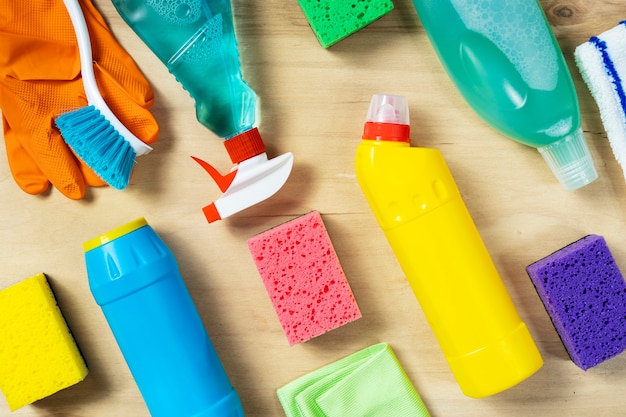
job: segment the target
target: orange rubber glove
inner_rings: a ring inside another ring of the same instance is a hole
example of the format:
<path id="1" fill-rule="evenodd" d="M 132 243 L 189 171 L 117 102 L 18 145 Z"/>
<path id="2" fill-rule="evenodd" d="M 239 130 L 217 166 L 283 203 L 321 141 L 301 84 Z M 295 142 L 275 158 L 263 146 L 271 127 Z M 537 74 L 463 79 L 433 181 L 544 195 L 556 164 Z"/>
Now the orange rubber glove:
<path id="1" fill-rule="evenodd" d="M 51 183 L 66 196 L 72 199 L 81 199 L 85 193 L 86 186 L 98 186 L 106 184 L 73 153 L 64 141 L 53 120 L 60 114 L 87 105 L 80 70 L 79 51 L 71 20 L 62 0 L 5 0 L 0 10 L 0 107 L 3 119 L 4 137 L 10 169 L 17 184 L 27 193 L 39 194 L 45 191 Z M 144 142 L 153 143 L 158 135 L 158 126 L 150 111 L 154 98 L 151 87 L 133 60 L 116 40 L 102 17 L 90 0 L 80 0 L 92 41 L 94 70 L 101 94 L 113 112 L 128 129 Z"/>

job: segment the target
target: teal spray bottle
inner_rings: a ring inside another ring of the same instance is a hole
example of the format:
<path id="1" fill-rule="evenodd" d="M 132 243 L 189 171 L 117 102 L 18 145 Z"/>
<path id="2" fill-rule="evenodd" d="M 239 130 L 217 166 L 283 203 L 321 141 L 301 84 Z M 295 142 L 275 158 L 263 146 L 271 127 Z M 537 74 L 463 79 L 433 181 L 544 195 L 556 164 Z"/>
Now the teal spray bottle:
<path id="1" fill-rule="evenodd" d="M 595 181 L 597 174 L 581 126 L 579 105 L 570 72 L 541 7 L 536 0 L 412 0 L 426 32 L 444 67 L 460 92 L 473 109 L 490 125 L 508 137 L 538 150 L 566 191 L 577 189 Z"/>
<path id="2" fill-rule="evenodd" d="M 195 102 L 197 120 L 216 135 L 225 139 L 224 145 L 235 167 L 226 175 L 220 174 L 214 167 L 198 158 L 193 157 L 211 176 L 224 194 L 220 198 L 203 209 L 209 222 L 222 219 L 268 198 L 280 189 L 291 172 L 294 157 L 290 152 L 268 160 L 263 141 L 256 126 L 257 95 L 242 78 L 234 22 L 230 0 L 113 0 L 113 4 L 123 19 L 156 55 L 189 93 Z"/>

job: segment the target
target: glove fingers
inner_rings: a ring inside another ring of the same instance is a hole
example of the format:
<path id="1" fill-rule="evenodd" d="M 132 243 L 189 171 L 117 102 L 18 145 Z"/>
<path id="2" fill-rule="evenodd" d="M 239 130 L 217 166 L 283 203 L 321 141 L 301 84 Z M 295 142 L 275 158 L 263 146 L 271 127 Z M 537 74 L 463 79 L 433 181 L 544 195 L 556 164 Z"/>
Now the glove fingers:
<path id="1" fill-rule="evenodd" d="M 20 188 L 27 193 L 35 195 L 41 194 L 48 189 L 50 183 L 47 178 L 22 146 L 13 133 L 13 132 L 3 116 L 4 139 L 9 165 L 11 171 L 14 179 Z"/>
<path id="2" fill-rule="evenodd" d="M 158 125 L 147 104 L 128 99 L 127 91 L 118 82 L 116 78 L 97 62 L 94 67 L 95 73 L 99 83 L 100 92 L 107 104 L 118 119 L 134 134 L 145 143 L 150 144 L 157 140 L 159 129 Z"/>
<path id="3" fill-rule="evenodd" d="M 89 167 L 79 158 L 77 157 L 79 163 L 79 167 L 84 179 L 87 186 L 98 187 L 109 185 L 103 180 Z"/>
<path id="4" fill-rule="evenodd" d="M 68 198 L 78 200 L 84 197 L 86 185 L 85 180 L 80 170 L 76 159 L 73 153 L 65 143 L 57 129 L 52 126 L 49 131 L 49 138 L 50 147 L 44 145 L 44 149 L 38 148 L 37 155 L 44 153 L 49 149 L 52 156 L 52 160 L 48 160 L 45 164 L 40 165 L 50 181 L 54 186 Z"/>
<path id="5" fill-rule="evenodd" d="M 36 166 L 41 173 L 61 192 L 70 199 L 81 199 L 85 192 L 85 182 L 74 156 L 61 137 L 59 132 L 51 125 L 53 122 L 51 117 L 39 119 L 39 123 L 49 122 L 44 132 L 40 129 L 32 130 L 33 125 L 32 121 L 23 120 L 29 113 L 21 114 L 19 105 L 6 105 L 3 109 L 3 115 L 5 130 L 5 141 L 8 147 L 7 152 L 13 171 L 18 173 L 16 180 L 26 184 L 28 178 L 32 178 L 36 171 L 31 167 Z"/>
<path id="6" fill-rule="evenodd" d="M 21 189 L 30 194 L 36 195 L 44 192 L 49 188 L 50 182 L 46 176 L 24 148 L 6 120 L 6 118 L 2 117 L 5 144 L 10 168 L 14 179 Z M 80 170 L 85 180 L 86 185 L 96 187 L 108 185 L 81 160 L 77 157 Z"/>

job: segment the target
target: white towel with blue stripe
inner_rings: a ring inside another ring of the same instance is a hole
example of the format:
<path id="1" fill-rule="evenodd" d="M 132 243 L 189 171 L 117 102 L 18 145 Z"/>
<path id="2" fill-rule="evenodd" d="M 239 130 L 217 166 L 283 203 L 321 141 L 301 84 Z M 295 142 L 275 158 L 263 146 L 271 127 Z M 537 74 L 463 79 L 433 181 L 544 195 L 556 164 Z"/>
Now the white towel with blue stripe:
<path id="1" fill-rule="evenodd" d="M 575 51 L 575 60 L 583 79 L 587 85 L 599 109 L 602 122 L 607 134 L 614 156 L 622 168 L 626 180 L 626 19 L 612 28 L 596 36 L 591 37 L 587 42 L 578 46 Z"/>

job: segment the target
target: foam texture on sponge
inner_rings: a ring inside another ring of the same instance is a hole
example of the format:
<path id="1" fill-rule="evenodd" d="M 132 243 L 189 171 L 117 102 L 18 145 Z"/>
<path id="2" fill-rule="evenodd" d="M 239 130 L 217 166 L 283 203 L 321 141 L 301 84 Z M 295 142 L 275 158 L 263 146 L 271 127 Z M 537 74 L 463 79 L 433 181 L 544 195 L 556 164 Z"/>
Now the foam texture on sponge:
<path id="1" fill-rule="evenodd" d="M 312 29 L 320 44 L 325 48 L 329 47 L 387 14 L 394 8 L 391 0 L 298 0 L 301 7 Z"/>
<path id="2" fill-rule="evenodd" d="M 248 239 L 248 246 L 288 341 L 291 346 L 303 342 L 362 317 L 357 304 L 319 212 L 313 211 Z"/>
<path id="3" fill-rule="evenodd" d="M 619 354 L 626 348 L 626 283 L 603 237 L 596 235 L 589 235 L 526 267 L 527 271 L 571 359 L 576 365 L 585 370 Z"/>
<path id="4" fill-rule="evenodd" d="M 57 304 L 53 293 L 44 274 L 38 274 L 0 291 L 0 378 L 0 386 L 12 411 L 51 395 L 84 379 L 88 372 L 84 361 Z"/>

